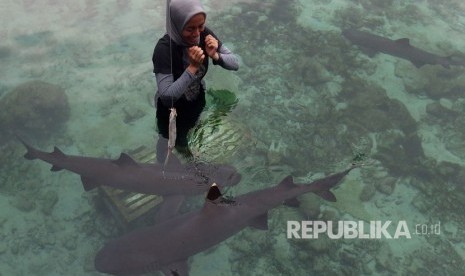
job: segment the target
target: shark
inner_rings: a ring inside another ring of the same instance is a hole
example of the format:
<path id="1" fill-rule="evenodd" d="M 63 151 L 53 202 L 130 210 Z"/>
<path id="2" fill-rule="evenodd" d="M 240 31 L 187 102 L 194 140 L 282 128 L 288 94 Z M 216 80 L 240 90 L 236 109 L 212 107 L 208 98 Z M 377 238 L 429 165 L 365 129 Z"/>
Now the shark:
<path id="1" fill-rule="evenodd" d="M 189 270 L 187 261 L 189 257 L 194 255 L 218 244 L 247 227 L 251 227 L 262 230 L 267 230 L 268 211 L 284 203 L 290 206 L 294 206 L 298 203 L 297 196 L 312 192 L 329 201 L 336 201 L 336 197 L 330 190 L 342 181 L 345 176 L 356 166 L 352 166 L 345 170 L 316 180 L 309 184 L 296 184 L 291 176 L 285 177 L 278 185 L 244 194 L 234 198 L 223 197 L 216 183 L 211 186 L 206 196 L 204 205 L 200 209 L 176 216 L 157 224 L 137 229 L 122 236 L 110 241 L 97 252 L 94 262 L 97 271 L 115 275 L 136 275 L 156 271 L 161 271 L 166 275 L 189 275 Z"/>
<path id="2" fill-rule="evenodd" d="M 156 163 L 139 163 L 126 153 L 121 153 L 118 159 L 113 159 L 68 155 L 62 152 L 58 147 L 54 147 L 53 152 L 44 152 L 33 147 L 18 137 L 27 150 L 24 157 L 29 160 L 39 159 L 52 165 L 51 171 L 57 171 L 66 170 L 80 175 L 81 182 L 85 191 L 89 191 L 102 185 L 133 192 L 147 194 L 159 195 L 163 197 L 163 201 L 157 213 L 157 220 L 163 220 L 175 214 L 186 196 L 205 194 L 214 182 L 221 183 L 225 186 L 232 186 L 240 182 L 241 176 L 233 166 L 225 164 L 213 164 L 201 163 L 183 164 L 173 155 L 168 166 Z"/>
<path id="3" fill-rule="evenodd" d="M 348 40 L 362 49 L 362 51 L 371 57 L 380 52 L 397 57 L 408 60 L 418 68 L 419 68 L 427 64 L 434 65 L 440 65 L 445 68 L 449 69 L 451 65 L 461 66 L 465 66 L 465 60 L 451 57 L 453 56 L 446 57 L 437 55 L 426 51 L 411 45 L 409 38 L 402 38 L 394 40 L 364 31 L 353 29 L 344 29 L 341 34 Z"/>

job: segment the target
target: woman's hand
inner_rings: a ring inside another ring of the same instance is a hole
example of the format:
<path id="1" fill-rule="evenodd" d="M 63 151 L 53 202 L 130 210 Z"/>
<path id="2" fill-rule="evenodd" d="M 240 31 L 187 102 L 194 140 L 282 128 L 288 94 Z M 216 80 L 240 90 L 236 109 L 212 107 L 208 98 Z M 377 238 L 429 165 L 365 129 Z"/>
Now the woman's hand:
<path id="1" fill-rule="evenodd" d="M 188 49 L 188 53 L 189 65 L 187 69 L 193 74 L 197 73 L 197 72 L 199 68 L 202 64 L 204 60 L 205 56 L 203 51 L 200 47 L 196 46 L 193 46 Z"/>
<path id="2" fill-rule="evenodd" d="M 218 48 L 218 40 L 216 39 L 211 35 L 207 35 L 205 39 L 205 49 L 207 53 L 207 55 L 213 59 L 214 61 L 218 60 L 219 56 L 217 52 Z"/>

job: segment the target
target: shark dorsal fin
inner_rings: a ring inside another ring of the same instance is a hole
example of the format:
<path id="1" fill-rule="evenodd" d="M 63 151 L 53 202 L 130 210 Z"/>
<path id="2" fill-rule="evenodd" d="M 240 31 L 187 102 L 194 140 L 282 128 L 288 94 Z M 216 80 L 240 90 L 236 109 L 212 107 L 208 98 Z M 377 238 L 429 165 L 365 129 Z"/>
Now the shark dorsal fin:
<path id="1" fill-rule="evenodd" d="M 395 42 L 406 46 L 410 46 L 410 42 L 408 38 L 402 38 L 395 41 Z"/>
<path id="2" fill-rule="evenodd" d="M 51 153 L 54 157 L 59 158 L 63 158 L 67 156 L 59 149 L 59 148 L 55 146 L 54 149 L 55 150 Z"/>
<path id="3" fill-rule="evenodd" d="M 216 183 L 213 183 L 210 188 L 207 194 L 206 199 L 210 201 L 214 201 L 222 197 L 222 195 L 219 189 L 219 188 Z"/>
<path id="4" fill-rule="evenodd" d="M 134 159 L 127 154 L 125 153 L 121 153 L 119 158 L 117 159 L 112 162 L 120 166 L 136 166 L 138 165 L 136 161 L 134 161 Z"/>
<path id="5" fill-rule="evenodd" d="M 293 188 L 297 186 L 293 181 L 293 177 L 289 175 L 290 176 L 285 177 L 278 185 L 280 187 Z"/>

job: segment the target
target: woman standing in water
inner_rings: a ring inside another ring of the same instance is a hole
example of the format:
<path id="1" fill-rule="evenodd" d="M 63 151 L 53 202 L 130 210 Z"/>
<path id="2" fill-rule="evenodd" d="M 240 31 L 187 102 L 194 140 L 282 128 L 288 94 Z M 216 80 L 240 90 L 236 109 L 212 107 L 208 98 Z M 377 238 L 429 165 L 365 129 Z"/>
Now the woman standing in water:
<path id="1" fill-rule="evenodd" d="M 162 163 L 166 155 L 168 148 L 167 144 L 170 109 L 174 107 L 177 113 L 176 122 L 177 130 L 176 149 L 187 157 L 191 155 L 188 146 L 187 135 L 189 130 L 194 127 L 205 105 L 205 83 L 203 79 L 208 70 L 209 61 L 210 57 L 215 65 L 219 65 L 228 70 L 238 70 L 238 61 L 234 54 L 224 46 L 214 33 L 206 25 L 206 14 L 199 0 L 168 0 L 166 26 L 167 32 L 156 44 L 152 58 L 158 90 L 155 97 L 157 124 L 159 135 L 157 146 L 157 160 Z"/>

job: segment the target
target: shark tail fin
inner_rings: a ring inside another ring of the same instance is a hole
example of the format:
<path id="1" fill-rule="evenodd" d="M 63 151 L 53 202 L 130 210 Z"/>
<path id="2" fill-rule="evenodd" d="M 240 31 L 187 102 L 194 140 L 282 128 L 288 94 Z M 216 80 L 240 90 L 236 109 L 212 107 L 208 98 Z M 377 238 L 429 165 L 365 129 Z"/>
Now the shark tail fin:
<path id="1" fill-rule="evenodd" d="M 317 195 L 328 201 L 332 202 L 336 202 L 336 196 L 329 189 L 333 188 L 338 185 L 347 174 L 353 169 L 359 167 L 359 165 L 352 165 L 350 168 L 344 171 L 330 175 L 321 179 L 314 181 L 312 185 L 315 189 L 313 192 Z"/>
<path id="2" fill-rule="evenodd" d="M 25 155 L 24 153 L 24 158 L 28 159 L 29 160 L 33 160 L 37 158 L 36 155 L 35 155 L 33 150 L 35 149 L 31 148 L 27 148 L 27 151 Z"/>
<path id="3" fill-rule="evenodd" d="M 29 160 L 33 160 L 37 158 L 37 153 L 38 151 L 34 148 L 25 142 L 20 136 L 16 134 L 17 139 L 24 145 L 27 151 L 23 158 L 25 158 Z"/>

